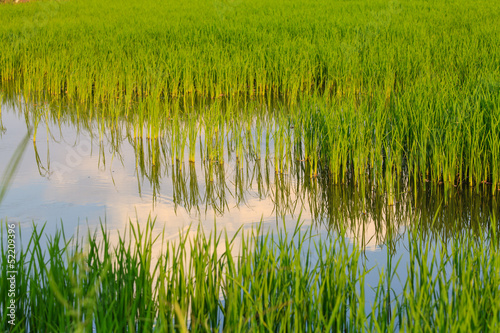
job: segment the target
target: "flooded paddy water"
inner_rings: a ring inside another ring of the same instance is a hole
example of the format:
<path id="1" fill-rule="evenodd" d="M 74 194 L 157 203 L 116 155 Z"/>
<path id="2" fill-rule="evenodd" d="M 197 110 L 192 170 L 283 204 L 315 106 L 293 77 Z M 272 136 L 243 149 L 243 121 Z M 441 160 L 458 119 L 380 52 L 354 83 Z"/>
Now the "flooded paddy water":
<path id="1" fill-rule="evenodd" d="M 36 141 L 30 141 L 0 210 L 0 217 L 16 222 L 26 231 L 34 224 L 47 224 L 48 231 L 63 221 L 67 232 L 83 225 L 94 227 L 104 220 L 109 228 L 120 229 L 131 220 L 145 221 L 149 216 L 157 219 L 170 235 L 191 224 L 201 224 L 210 230 L 216 221 L 217 227 L 235 231 L 243 225 L 259 223 L 281 229 L 284 224 L 295 225 L 298 219 L 323 231 L 347 229 L 350 237 L 368 251 L 382 251 L 388 243 L 397 243 L 409 226 L 416 226 L 433 237 L 453 237 L 466 229 L 479 233 L 489 225 L 492 213 L 498 212 L 498 196 L 489 195 L 491 186 L 478 187 L 460 186 L 448 190 L 441 184 L 427 182 L 414 186 L 401 178 L 394 187 L 394 202 L 390 202 L 387 190 L 379 191 L 370 180 L 361 186 L 352 181 L 345 184 L 333 184 L 330 174 L 324 173 L 316 177 L 310 177 L 307 162 L 291 158 L 286 172 L 276 172 L 275 138 L 265 133 L 256 133 L 255 127 L 250 129 L 253 136 L 260 135 L 261 156 L 244 152 L 244 158 L 238 158 L 238 148 L 225 141 L 221 160 L 209 161 L 203 148 L 205 134 L 202 129 L 196 136 L 194 163 L 188 160 L 187 146 L 183 161 L 173 157 L 175 137 L 163 137 L 152 139 L 146 136 L 133 138 L 126 123 L 119 123 L 120 128 L 109 128 L 102 124 L 66 118 L 55 119 L 53 115 L 62 112 L 47 105 L 30 105 L 20 101 L 2 105 L 1 134 L 2 171 L 6 169 L 19 144 L 36 123 Z M 32 113 L 33 109 L 43 110 L 42 113 Z"/>
<path id="2" fill-rule="evenodd" d="M 434 182 L 412 183 L 407 174 L 397 178 L 390 190 L 380 185 L 368 173 L 364 181 L 354 181 L 348 173 L 345 183 L 335 183 L 328 171 L 311 176 L 312 165 L 286 151 L 296 147 L 290 143 L 284 148 L 279 146 L 277 132 L 287 133 L 294 126 L 278 120 L 287 108 L 258 104 L 265 110 L 249 116 L 241 131 L 243 140 L 237 141 L 230 124 L 218 124 L 214 127 L 227 131 L 221 138 L 207 140 L 213 127 L 203 126 L 202 118 L 194 120 L 196 133 L 192 134 L 184 123 L 175 125 L 181 118 L 172 118 L 155 136 L 151 129 L 153 125 L 145 121 L 141 129 L 126 121 L 103 122 L 85 119 L 85 114 L 71 109 L 71 105 L 55 106 L 45 102 L 27 102 L 19 98 L 4 101 L 1 110 L 0 169 L 5 170 L 25 137 L 31 136 L 0 209 L 0 216 L 4 222 L 17 224 L 22 236 L 22 246 L 27 246 L 35 227 L 49 237 L 41 240 L 42 245 L 63 227 L 67 238 L 85 236 L 89 230 L 100 232 L 100 226 L 104 225 L 113 244 L 119 244 L 118 235 L 129 232 L 130 222 L 145 226 L 154 219 L 153 235 L 167 241 L 178 241 L 180 236 L 187 234 L 190 241 L 197 237 L 199 226 L 207 234 L 224 231 L 233 239 L 235 259 L 239 253 L 245 231 L 260 230 L 278 235 L 284 230 L 291 236 L 298 225 L 305 232 L 311 232 L 310 251 L 320 242 L 346 236 L 349 252 L 360 251 L 366 294 L 365 312 L 371 313 L 382 273 L 387 271 L 395 273 L 389 294 L 395 300 L 403 296 L 413 261 L 410 251 L 413 231 L 423 239 L 434 240 L 434 246 L 439 249 L 466 234 L 480 242 L 488 237 L 493 217 L 498 216 L 499 198 L 491 194 L 491 185 L 471 187 L 466 184 L 450 187 Z M 163 243 L 159 242 L 152 248 L 154 258 L 162 255 Z M 318 254 L 313 254 L 306 258 L 318 263 Z M 450 265 L 444 275 L 451 276 L 453 271 Z M 259 128 L 259 122 L 269 122 L 268 126 Z M 299 241 L 290 236 L 289 243 Z M 221 243 L 219 254 L 225 249 Z M 190 145 L 191 137 L 196 144 Z"/>

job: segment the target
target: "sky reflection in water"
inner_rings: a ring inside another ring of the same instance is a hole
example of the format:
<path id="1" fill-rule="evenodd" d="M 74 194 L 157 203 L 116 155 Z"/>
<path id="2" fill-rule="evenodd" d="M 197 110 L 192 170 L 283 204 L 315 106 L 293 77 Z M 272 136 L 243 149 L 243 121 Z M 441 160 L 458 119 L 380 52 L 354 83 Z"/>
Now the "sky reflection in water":
<path id="1" fill-rule="evenodd" d="M 149 216 L 156 218 L 158 231 L 165 230 L 167 238 L 173 239 L 190 225 L 202 225 L 205 230 L 222 229 L 233 235 L 240 227 L 247 229 L 262 221 L 265 227 L 274 230 L 294 227 L 299 217 L 304 226 L 315 225 L 319 235 L 327 235 L 329 231 L 346 229 L 347 235 L 375 257 L 385 258 L 387 240 L 390 248 L 397 253 L 405 247 L 405 231 L 408 226 L 419 226 L 432 237 L 439 236 L 445 239 L 465 230 L 480 230 L 489 223 L 490 213 L 498 210 L 497 198 L 476 193 L 471 190 L 458 190 L 451 195 L 445 194 L 439 186 L 428 185 L 416 190 L 401 183 L 395 206 L 389 206 L 385 195 L 370 188 L 362 189 L 353 184 L 332 186 L 325 177 L 310 178 L 302 162 L 298 161 L 292 165 L 288 174 L 275 175 L 272 158 L 257 160 L 249 157 L 239 162 L 225 151 L 224 164 L 203 162 L 198 143 L 195 163 L 171 161 L 169 141 L 162 138 L 155 140 L 131 138 L 125 127 L 121 131 L 99 128 L 99 124 L 85 125 L 66 120 L 59 124 L 46 116 L 38 125 L 36 144 L 30 142 L 10 188 L 0 208 L 0 218 L 20 223 L 22 229 L 29 234 L 33 223 L 39 225 L 46 222 L 46 232 L 51 235 L 62 222 L 68 235 L 74 233 L 79 225 L 94 229 L 104 220 L 108 229 L 123 230 L 131 220 L 146 221 Z M 18 144 L 26 134 L 28 125 L 34 123 L 30 107 L 19 102 L 1 106 L 0 169 L 5 169 Z"/>

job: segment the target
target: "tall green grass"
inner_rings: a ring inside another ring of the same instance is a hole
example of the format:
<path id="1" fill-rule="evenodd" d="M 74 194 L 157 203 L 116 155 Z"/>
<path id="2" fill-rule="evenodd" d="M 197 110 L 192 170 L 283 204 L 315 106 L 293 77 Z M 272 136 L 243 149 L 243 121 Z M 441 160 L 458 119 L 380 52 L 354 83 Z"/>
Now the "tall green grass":
<path id="1" fill-rule="evenodd" d="M 488 1 L 469 2 L 461 0 L 428 2 L 422 1 L 335 1 L 218 1 L 144 2 L 140 5 L 133 1 L 101 1 L 43 1 L 19 5 L 5 5 L 0 8 L 0 16 L 5 24 L 0 31 L 0 40 L 3 51 L 0 59 L 1 81 L 15 81 L 25 93 L 38 92 L 85 101 L 130 101 L 137 98 L 161 98 L 197 95 L 215 97 L 238 94 L 282 96 L 292 99 L 301 94 L 321 93 L 333 97 L 367 94 L 389 105 L 403 93 L 416 88 L 459 91 L 474 89 L 481 81 L 498 80 L 498 28 L 496 24 L 498 4 Z"/>
<path id="2" fill-rule="evenodd" d="M 330 174 L 334 184 L 353 182 L 365 188 L 370 177 L 394 204 L 398 191 L 396 180 L 403 178 L 414 183 L 442 184 L 450 194 L 455 187 L 487 185 L 493 195 L 500 189 L 500 125 L 499 118 L 500 92 L 498 3 L 489 1 L 356 1 L 270 1 L 204 2 L 200 1 L 158 2 L 108 1 L 104 5 L 99 2 L 74 0 L 62 2 L 48 1 L 0 7 L 0 19 L 5 23 L 0 30 L 0 76 L 3 87 L 29 103 L 35 101 L 74 105 L 79 110 L 71 118 L 96 120 L 100 126 L 115 129 L 119 120 L 125 118 L 134 138 L 145 136 L 152 141 L 168 136 L 171 143 L 169 151 L 171 160 L 195 159 L 195 144 L 202 138 L 203 159 L 222 164 L 226 155 L 233 154 L 241 167 L 243 159 L 273 158 L 276 173 L 288 173 L 293 157 L 309 165 L 310 178 Z M 31 119 L 35 130 L 46 115 L 38 110 Z M 152 149 L 152 166 L 157 166 L 157 150 Z M 265 155 L 257 143 L 265 141 Z M 57 110 L 57 122 L 64 111 Z"/>
<path id="3" fill-rule="evenodd" d="M 466 233 L 447 242 L 432 240 L 424 232 L 412 231 L 409 238 L 407 277 L 399 281 L 395 273 L 399 263 L 388 250 L 388 266 L 379 268 L 379 281 L 366 281 L 365 277 L 371 269 L 357 246 L 350 243 L 342 232 L 319 238 L 311 227 L 296 226 L 295 230 L 283 230 L 277 233 L 264 232 L 259 226 L 230 238 L 225 232 L 206 233 L 199 229 L 179 235 L 178 239 L 167 241 L 154 231 L 154 221 L 150 220 L 144 225 L 130 224 L 125 233 L 114 240 L 104 226 L 97 232 L 89 232 L 85 238 L 66 238 L 62 228 L 53 235 L 47 235 L 42 228 L 34 227 L 28 245 L 18 249 L 16 304 L 16 327 L 8 326 L 5 311 L 6 294 L 0 298 L 2 326 L 4 330 L 23 331 L 176 331 L 333 331 L 394 331 L 429 332 L 437 330 L 455 332 L 475 330 L 498 331 L 500 315 L 500 269 L 497 234 L 493 218 L 492 228 L 480 239 Z M 4 285 L 7 272 L 5 246 L 2 242 L 2 261 L 1 280 Z M 372 285 L 374 298 L 367 299 L 368 284 Z M 392 285 L 402 285 L 402 293 L 396 294 Z M 1 288 L 1 293 L 6 293 L 8 288 Z"/>

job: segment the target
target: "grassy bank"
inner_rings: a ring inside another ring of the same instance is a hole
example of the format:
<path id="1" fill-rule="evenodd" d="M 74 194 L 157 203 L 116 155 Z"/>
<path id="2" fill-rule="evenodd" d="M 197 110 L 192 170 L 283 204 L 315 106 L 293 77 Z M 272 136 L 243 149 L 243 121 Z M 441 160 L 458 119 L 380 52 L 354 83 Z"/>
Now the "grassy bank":
<path id="1" fill-rule="evenodd" d="M 1 321 L 4 331 L 93 331 L 153 331 L 270 331 L 391 331 L 430 332 L 497 331 L 500 324 L 500 267 L 497 236 L 493 228 L 486 238 L 479 240 L 466 233 L 446 244 L 434 241 L 417 232 L 411 233 L 409 249 L 408 279 L 397 282 L 396 270 L 398 258 L 388 257 L 388 266 L 375 268 L 380 270 L 379 281 L 371 281 L 376 296 L 372 302 L 366 298 L 365 276 L 371 268 L 365 265 L 360 250 L 341 235 L 321 239 L 314 235 L 312 229 L 299 228 L 274 234 L 264 233 L 259 228 L 238 235 L 241 239 L 238 245 L 224 233 L 205 234 L 199 228 L 191 238 L 186 232 L 175 241 L 166 241 L 153 233 L 154 224 L 150 221 L 144 226 L 130 224 L 127 233 L 114 242 L 104 229 L 102 239 L 90 230 L 86 242 L 81 239 L 66 240 L 62 230 L 54 235 L 44 235 L 43 228 L 34 228 L 28 247 L 17 249 L 16 278 L 16 326 L 9 326 L 6 308 L 9 299 L 6 288 L 1 288 Z M 6 244 L 2 243 L 2 261 L 1 280 L 4 287 L 8 272 Z M 404 291 L 397 295 L 391 286 L 401 282 Z M 47 236 L 47 249 L 42 244 Z"/>

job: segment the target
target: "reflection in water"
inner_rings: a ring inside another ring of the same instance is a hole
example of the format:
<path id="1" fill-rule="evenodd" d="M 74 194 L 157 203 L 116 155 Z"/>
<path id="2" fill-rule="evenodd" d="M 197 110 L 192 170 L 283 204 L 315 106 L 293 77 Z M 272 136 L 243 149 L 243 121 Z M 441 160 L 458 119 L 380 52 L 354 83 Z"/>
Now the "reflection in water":
<path id="1" fill-rule="evenodd" d="M 134 175 L 138 198 L 149 199 L 150 212 L 154 212 L 158 204 L 168 202 L 167 206 L 155 212 L 169 216 L 170 207 L 176 216 L 181 216 L 180 207 L 193 219 L 208 220 L 212 215 L 221 217 L 240 209 L 242 214 L 253 209 L 256 222 L 265 214 L 272 216 L 277 226 L 284 220 L 309 219 L 311 223 L 333 231 L 347 230 L 349 235 L 368 248 L 397 241 L 403 230 L 410 226 L 417 226 L 443 238 L 453 237 L 464 230 L 482 231 L 490 224 L 490 212 L 498 210 L 498 197 L 490 196 L 487 188 L 477 191 L 466 187 L 453 190 L 435 183 L 415 185 L 405 177 L 381 187 L 368 172 L 364 182 L 351 181 L 336 185 L 330 173 L 317 171 L 318 166 L 303 159 L 303 150 L 308 148 L 295 141 L 292 125 L 278 119 L 282 113 L 270 105 L 240 113 L 214 103 L 205 109 L 204 117 L 199 119 L 182 109 L 165 114 L 164 124 L 148 123 L 145 112 L 130 114 L 125 109 L 123 118 L 110 118 L 106 110 L 82 110 L 80 105 L 35 105 L 10 100 L 0 120 L 6 116 L 6 109 L 14 117 L 24 116 L 25 126 L 37 128 L 33 144 L 34 157 L 39 175 L 51 181 L 74 184 L 84 198 L 93 192 L 85 192 L 85 168 L 98 168 L 104 172 L 109 169 L 109 177 L 115 189 L 130 180 L 113 175 L 113 165 L 120 165 Z M 51 151 L 66 149 L 63 158 L 53 158 Z M 2 136 L 8 128 L 1 121 L 0 125 Z M 136 204 L 140 199 L 130 198 L 130 204 Z M 233 118 L 222 114 L 234 111 Z M 272 207 L 270 213 L 262 208 L 268 206 Z M 119 206 L 120 202 L 114 202 L 110 204 Z M 68 179 L 69 174 L 77 179 Z M 41 140 L 45 135 L 46 143 Z"/>

